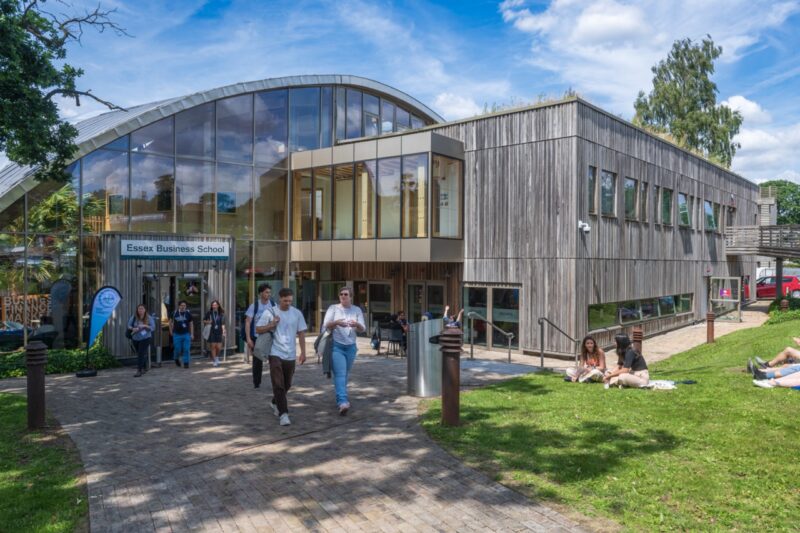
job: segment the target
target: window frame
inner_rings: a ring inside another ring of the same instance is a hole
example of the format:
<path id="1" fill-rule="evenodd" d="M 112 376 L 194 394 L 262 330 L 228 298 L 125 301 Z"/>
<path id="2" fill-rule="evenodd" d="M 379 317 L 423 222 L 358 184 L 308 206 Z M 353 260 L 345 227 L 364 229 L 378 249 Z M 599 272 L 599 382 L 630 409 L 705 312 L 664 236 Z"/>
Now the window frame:
<path id="1" fill-rule="evenodd" d="M 639 180 L 638 180 L 627 175 L 624 179 L 623 189 L 624 199 L 625 220 L 635 222 L 639 221 Z M 629 214 L 628 209 L 628 184 L 632 182 L 633 184 L 633 208 L 632 213 Z"/>
<path id="2" fill-rule="evenodd" d="M 600 176 L 600 212 L 601 216 L 612 218 L 617 218 L 617 205 L 618 201 L 617 196 L 617 174 L 613 172 L 603 169 L 601 169 Z M 603 178 L 609 175 L 612 179 L 613 189 L 611 193 L 612 203 L 612 212 L 604 212 L 603 201 L 604 196 L 603 193 L 604 189 Z"/>

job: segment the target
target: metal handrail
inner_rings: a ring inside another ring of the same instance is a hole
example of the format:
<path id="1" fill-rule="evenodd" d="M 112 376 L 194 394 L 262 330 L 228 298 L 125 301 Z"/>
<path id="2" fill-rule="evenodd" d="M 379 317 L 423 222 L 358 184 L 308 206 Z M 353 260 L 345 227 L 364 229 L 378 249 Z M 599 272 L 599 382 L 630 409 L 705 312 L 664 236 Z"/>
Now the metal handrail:
<path id="1" fill-rule="evenodd" d="M 580 342 L 564 331 L 546 317 L 541 317 L 537 320 L 540 327 L 540 367 L 544 369 L 544 338 L 545 327 L 544 329 L 545 322 L 555 329 L 564 336 L 571 340 L 574 344 Z"/>
<path id="2" fill-rule="evenodd" d="M 474 359 L 474 334 L 473 336 L 474 328 L 474 319 L 477 318 L 484 322 L 489 324 L 494 329 L 506 336 L 508 343 L 508 362 L 511 363 L 511 344 L 514 337 L 515 336 L 513 332 L 507 332 L 496 325 L 495 324 L 476 312 L 471 311 L 466 314 L 470 321 L 470 360 Z"/>

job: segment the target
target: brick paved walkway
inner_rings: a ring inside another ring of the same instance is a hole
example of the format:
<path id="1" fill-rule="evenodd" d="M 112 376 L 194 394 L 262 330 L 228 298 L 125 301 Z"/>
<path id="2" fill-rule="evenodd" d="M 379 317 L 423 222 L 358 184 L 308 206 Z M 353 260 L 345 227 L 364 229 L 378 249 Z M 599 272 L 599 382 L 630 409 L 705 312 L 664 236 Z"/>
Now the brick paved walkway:
<path id="1" fill-rule="evenodd" d="M 405 360 L 359 357 L 352 378 L 353 411 L 346 417 L 339 417 L 334 408 L 332 386 L 316 364 L 299 367 L 290 397 L 291 426 L 281 428 L 268 408 L 269 381 L 258 390 L 252 388 L 248 366 L 231 360 L 218 370 L 203 362 L 188 370 L 166 365 L 134 380 L 132 368 L 104 371 L 96 378 L 80 380 L 72 376 L 47 377 L 48 407 L 79 447 L 88 476 L 91 531 L 305 531 L 579 531 L 578 525 L 543 505 L 534 503 L 458 462 L 431 441 L 417 423 L 418 400 L 405 395 Z M 464 373 L 462 380 L 469 386 L 507 376 L 485 367 Z M 3 380 L 0 384 L 1 391 L 22 391 L 24 380 Z"/>

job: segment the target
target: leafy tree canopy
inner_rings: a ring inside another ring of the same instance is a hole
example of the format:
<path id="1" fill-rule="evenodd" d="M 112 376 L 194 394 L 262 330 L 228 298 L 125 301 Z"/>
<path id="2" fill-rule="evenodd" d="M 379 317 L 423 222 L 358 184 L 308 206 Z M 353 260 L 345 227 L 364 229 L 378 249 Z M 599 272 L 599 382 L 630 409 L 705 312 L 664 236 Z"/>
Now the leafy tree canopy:
<path id="1" fill-rule="evenodd" d="M 800 185 L 791 181 L 783 180 L 771 180 L 760 184 L 761 187 L 775 187 L 777 190 L 777 224 L 781 225 L 786 224 L 800 224 Z"/>
<path id="2" fill-rule="evenodd" d="M 670 54 L 651 69 L 653 73 L 653 88 L 648 95 L 640 91 L 634 105 L 636 112 L 633 123 L 661 133 L 668 133 L 682 147 L 700 152 L 710 159 L 729 168 L 736 151 L 741 146 L 732 139 L 738 132 L 742 122 L 742 116 L 728 107 L 716 104 L 717 87 L 710 77 L 714 72 L 714 62 L 722 53 L 722 47 L 715 46 L 712 37 L 708 36 L 699 43 L 695 43 L 690 39 L 675 41 Z"/>
<path id="3" fill-rule="evenodd" d="M 73 142 L 78 132 L 72 125 L 60 119 L 54 97 L 72 97 L 79 106 L 81 97 L 91 98 L 114 110 L 121 108 L 92 94 L 90 90 L 78 90 L 77 81 L 84 71 L 65 62 L 68 44 L 79 42 L 85 29 L 93 28 L 100 32 L 110 30 L 119 35 L 126 35 L 125 31 L 108 18 L 113 11 L 97 9 L 80 13 L 67 14 L 50 12 L 45 8 L 46 0 L 0 0 L 0 151 L 4 151 L 10 160 L 19 164 L 39 167 L 38 178 L 66 181 L 70 178 L 63 170 L 76 148 Z M 59 2 L 57 7 L 61 10 L 73 8 L 68 3 Z"/>

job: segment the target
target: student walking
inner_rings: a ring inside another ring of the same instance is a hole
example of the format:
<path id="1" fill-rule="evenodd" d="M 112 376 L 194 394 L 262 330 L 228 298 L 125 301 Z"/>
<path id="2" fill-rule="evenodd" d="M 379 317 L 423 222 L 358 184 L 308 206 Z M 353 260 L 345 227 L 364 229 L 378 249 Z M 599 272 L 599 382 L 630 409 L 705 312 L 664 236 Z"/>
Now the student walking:
<path id="1" fill-rule="evenodd" d="M 282 288 L 279 292 L 279 303 L 277 307 L 272 307 L 263 313 L 256 324 L 255 330 L 257 334 L 262 335 L 272 331 L 274 336 L 268 361 L 273 392 L 272 405 L 273 413 L 279 417 L 279 422 L 282 427 L 290 424 L 287 395 L 290 390 L 295 369 L 295 361 L 298 360 L 302 366 L 306 359 L 305 333 L 307 325 L 301 312 L 293 306 L 293 291 L 288 288 Z M 296 337 L 300 340 L 300 356 L 296 355 Z"/>
<path id="2" fill-rule="evenodd" d="M 169 322 L 169 328 L 173 341 L 174 359 L 176 366 L 180 367 L 182 358 L 184 368 L 189 368 L 190 358 L 190 349 L 191 341 L 194 337 L 194 330 L 193 317 L 190 311 L 187 309 L 188 305 L 184 299 L 179 302 L 178 309 L 173 314 Z"/>
<path id="3" fill-rule="evenodd" d="M 131 339 L 137 354 L 137 372 L 133 377 L 141 377 L 147 370 L 147 358 L 149 354 L 149 350 L 152 340 L 152 333 L 155 328 L 155 322 L 152 316 L 147 312 L 146 308 L 143 304 L 139 304 L 134 315 L 129 320 L 127 326 L 131 333 Z"/>
<path id="4" fill-rule="evenodd" d="M 226 330 L 224 322 L 224 311 L 218 300 L 213 300 L 207 313 L 204 318 L 204 327 L 209 327 L 209 331 L 207 341 L 209 345 L 214 368 L 219 366 L 219 360 L 218 356 L 222 346 L 223 340 L 226 336 Z"/>
<path id="5" fill-rule="evenodd" d="M 359 307 L 352 305 L 352 289 L 344 286 L 339 292 L 339 304 L 330 305 L 323 321 L 323 327 L 331 331 L 333 336 L 332 365 L 336 402 L 340 415 L 345 416 L 350 408 L 348 393 L 347 389 L 348 385 L 349 375 L 355 360 L 357 351 L 356 341 L 357 333 L 364 332 L 366 328 L 363 313 Z"/>
<path id="6" fill-rule="evenodd" d="M 262 381 L 263 371 L 263 361 L 254 355 L 254 347 L 258 334 L 255 329 L 255 327 L 261 317 L 266 311 L 276 307 L 270 298 L 271 294 L 271 287 L 268 283 L 263 283 L 258 286 L 258 296 L 255 302 L 249 306 L 246 312 L 245 328 L 246 350 L 248 357 L 252 356 L 252 373 L 254 388 L 259 388 Z"/>

